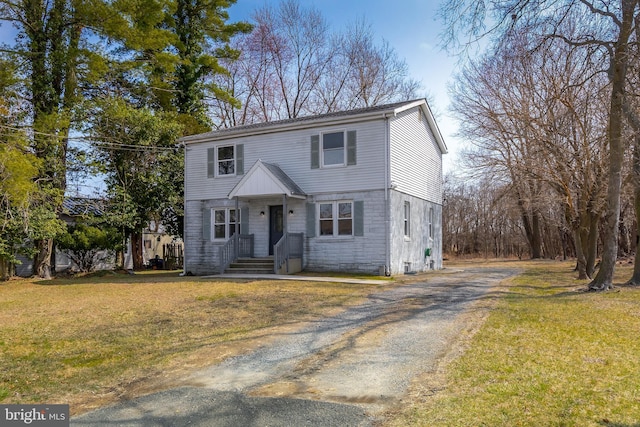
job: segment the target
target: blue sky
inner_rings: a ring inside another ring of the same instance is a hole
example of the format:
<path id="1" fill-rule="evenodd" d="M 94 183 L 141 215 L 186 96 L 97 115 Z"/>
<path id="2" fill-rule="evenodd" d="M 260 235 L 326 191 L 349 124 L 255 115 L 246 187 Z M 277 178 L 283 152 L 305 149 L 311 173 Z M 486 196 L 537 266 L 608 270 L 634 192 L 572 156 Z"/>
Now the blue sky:
<path id="1" fill-rule="evenodd" d="M 461 144 L 453 137 L 458 126 L 447 110 L 449 102 L 446 86 L 451 82 L 456 65 L 456 59 L 449 56 L 438 48 L 438 39 L 441 29 L 441 23 L 437 20 L 436 11 L 441 1 L 431 0 L 402 0 L 394 2 L 387 0 L 298 0 L 303 7 L 313 6 L 320 11 L 336 32 L 342 30 L 349 24 L 363 19 L 370 25 L 379 42 L 386 40 L 408 64 L 411 76 L 423 85 L 424 94 L 431 94 L 432 108 L 437 116 L 437 121 L 450 153 L 444 156 L 445 172 L 455 169 L 454 161 Z M 229 9 L 230 21 L 248 20 L 252 11 L 264 5 L 269 0 L 239 0 Z M 10 25 L 3 23 L 0 27 L 0 44 L 13 36 L 14 32 Z"/>
<path id="2" fill-rule="evenodd" d="M 312 6 L 320 11 L 335 31 L 344 30 L 348 24 L 364 19 L 371 26 L 378 42 L 386 40 L 409 66 L 411 77 L 423 85 L 423 95 L 429 94 L 438 125 L 450 153 L 444 156 L 445 172 L 455 169 L 454 160 L 461 144 L 453 137 L 457 130 L 457 124 L 448 111 L 449 100 L 446 87 L 452 79 L 456 64 L 456 58 L 451 57 L 437 47 L 442 26 L 436 15 L 441 1 L 427 0 L 402 0 L 394 2 L 387 0 L 297 0 L 304 7 Z M 249 20 L 251 12 L 267 3 L 274 3 L 267 0 L 239 0 L 229 9 L 230 21 Z"/>

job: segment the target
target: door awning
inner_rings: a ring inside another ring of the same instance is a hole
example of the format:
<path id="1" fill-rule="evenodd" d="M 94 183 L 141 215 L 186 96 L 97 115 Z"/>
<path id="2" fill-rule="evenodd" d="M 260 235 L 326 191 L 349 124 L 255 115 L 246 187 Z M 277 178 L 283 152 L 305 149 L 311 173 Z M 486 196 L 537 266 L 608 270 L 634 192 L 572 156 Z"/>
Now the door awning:
<path id="1" fill-rule="evenodd" d="M 263 197 L 270 196 L 285 195 L 291 198 L 305 199 L 306 195 L 298 185 L 283 171 L 276 165 L 258 160 L 231 191 L 228 196 L 231 199 L 237 197 Z"/>

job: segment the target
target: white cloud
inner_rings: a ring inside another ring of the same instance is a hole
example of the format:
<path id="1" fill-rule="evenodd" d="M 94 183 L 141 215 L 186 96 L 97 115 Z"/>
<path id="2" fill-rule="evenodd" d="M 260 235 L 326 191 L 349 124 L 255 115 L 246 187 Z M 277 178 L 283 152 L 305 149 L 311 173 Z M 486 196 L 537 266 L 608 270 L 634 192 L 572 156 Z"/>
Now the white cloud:
<path id="1" fill-rule="evenodd" d="M 433 51 L 435 46 L 432 44 L 428 42 L 422 42 L 419 44 L 419 48 L 420 50 L 429 51 Z"/>

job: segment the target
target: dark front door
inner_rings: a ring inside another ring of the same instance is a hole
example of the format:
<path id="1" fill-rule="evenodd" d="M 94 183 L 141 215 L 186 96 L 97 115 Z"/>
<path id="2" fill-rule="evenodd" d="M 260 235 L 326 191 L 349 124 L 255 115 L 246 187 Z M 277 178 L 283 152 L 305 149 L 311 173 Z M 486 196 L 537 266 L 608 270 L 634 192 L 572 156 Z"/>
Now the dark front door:
<path id="1" fill-rule="evenodd" d="M 273 248 L 276 243 L 282 238 L 283 234 L 284 225 L 283 218 L 283 208 L 282 204 L 277 206 L 270 206 L 270 212 L 269 220 L 270 224 L 269 241 L 269 255 L 273 255 Z"/>

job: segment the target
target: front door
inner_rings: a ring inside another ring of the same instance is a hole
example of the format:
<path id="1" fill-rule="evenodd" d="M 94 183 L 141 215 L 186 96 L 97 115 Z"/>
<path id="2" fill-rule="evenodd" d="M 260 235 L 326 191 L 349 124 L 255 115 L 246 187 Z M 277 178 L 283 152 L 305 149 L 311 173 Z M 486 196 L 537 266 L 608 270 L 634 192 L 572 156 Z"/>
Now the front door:
<path id="1" fill-rule="evenodd" d="M 283 234 L 284 227 L 283 216 L 283 205 L 278 205 L 276 206 L 270 206 L 270 215 L 269 220 L 270 224 L 269 241 L 269 255 L 273 255 L 273 249 L 275 244 L 282 238 Z"/>

